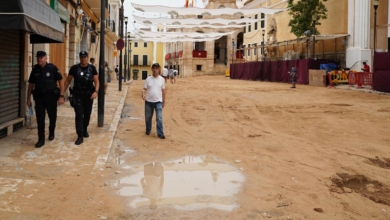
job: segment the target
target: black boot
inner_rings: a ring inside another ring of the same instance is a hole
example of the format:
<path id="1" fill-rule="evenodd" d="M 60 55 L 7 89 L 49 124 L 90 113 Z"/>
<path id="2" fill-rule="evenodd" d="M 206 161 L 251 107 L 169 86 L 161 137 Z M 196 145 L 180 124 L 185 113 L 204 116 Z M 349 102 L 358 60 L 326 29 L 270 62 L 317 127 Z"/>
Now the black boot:
<path id="1" fill-rule="evenodd" d="M 86 128 L 85 130 L 84 128 L 83 137 L 88 138 L 89 136 L 89 134 Z"/>
<path id="2" fill-rule="evenodd" d="M 38 148 L 42 147 L 45 143 L 44 139 L 39 139 L 37 143 L 35 145 L 36 148 Z"/>
<path id="3" fill-rule="evenodd" d="M 54 132 L 55 131 L 51 132 L 50 131 L 48 139 L 51 141 L 52 140 L 54 140 L 55 136 Z"/>
<path id="4" fill-rule="evenodd" d="M 75 140 L 75 145 L 81 145 L 79 144 L 83 143 L 83 136 L 79 135 L 78 135 L 78 137 L 76 141 Z"/>

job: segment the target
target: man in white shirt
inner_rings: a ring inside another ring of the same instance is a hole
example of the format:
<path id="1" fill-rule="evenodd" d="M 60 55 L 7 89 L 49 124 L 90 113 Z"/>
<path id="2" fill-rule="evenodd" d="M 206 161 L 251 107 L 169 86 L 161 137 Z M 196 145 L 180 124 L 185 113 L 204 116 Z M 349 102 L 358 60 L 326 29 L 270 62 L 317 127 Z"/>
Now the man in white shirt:
<path id="1" fill-rule="evenodd" d="M 165 80 L 165 84 L 167 82 L 168 74 L 168 69 L 166 65 L 163 70 L 162 75 Z"/>
<path id="2" fill-rule="evenodd" d="M 163 131 L 162 112 L 165 102 L 165 82 L 164 78 L 159 75 L 160 71 L 160 66 L 158 63 L 154 63 L 152 66 L 153 75 L 148 77 L 145 81 L 144 88 L 142 92 L 142 97 L 145 102 L 145 117 L 146 131 L 146 135 L 150 135 L 152 127 L 152 119 L 154 111 L 156 111 L 156 120 L 157 134 L 160 139 L 166 139 Z"/>

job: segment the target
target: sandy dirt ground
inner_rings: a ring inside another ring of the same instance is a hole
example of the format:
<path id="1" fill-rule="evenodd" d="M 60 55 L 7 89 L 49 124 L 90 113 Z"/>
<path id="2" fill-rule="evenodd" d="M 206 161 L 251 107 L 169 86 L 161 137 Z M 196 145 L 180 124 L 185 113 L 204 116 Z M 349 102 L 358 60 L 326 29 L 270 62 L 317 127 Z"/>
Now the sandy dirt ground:
<path id="1" fill-rule="evenodd" d="M 176 84 L 167 83 L 167 98 L 163 113 L 165 140 L 157 138 L 154 119 L 152 134 L 145 136 L 144 105 L 141 95 L 143 81 L 134 81 L 128 90 L 126 101 L 107 162 L 102 170 L 94 170 L 93 161 L 79 161 L 77 170 L 60 173 L 46 166 L 47 172 L 42 172 L 38 178 L 24 171 L 25 179 L 44 178 L 44 184 L 21 187 L 12 202 L 0 202 L 0 219 L 187 219 L 367 219 L 390 220 L 390 96 L 298 85 L 294 90 L 287 84 L 231 80 L 222 76 L 204 76 L 177 80 Z M 33 190 L 37 192 L 30 200 L 25 198 Z M 12 210 L 17 203 L 19 210 Z M 0 198 L 4 197 L 0 191 Z"/>

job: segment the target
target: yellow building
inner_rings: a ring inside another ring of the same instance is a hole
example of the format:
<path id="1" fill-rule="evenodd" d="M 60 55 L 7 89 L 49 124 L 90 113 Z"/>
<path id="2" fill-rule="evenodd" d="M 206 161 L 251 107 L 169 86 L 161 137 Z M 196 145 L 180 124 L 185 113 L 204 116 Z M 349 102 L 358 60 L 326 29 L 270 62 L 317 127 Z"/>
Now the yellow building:
<path id="1" fill-rule="evenodd" d="M 140 40 L 133 40 L 131 46 L 131 52 L 129 56 L 130 62 L 129 61 L 130 66 L 131 78 L 135 80 L 145 80 L 148 76 L 152 74 L 151 69 L 151 65 L 158 60 L 157 51 L 159 46 L 157 43 L 156 45 L 152 42 L 148 42 Z M 129 67 L 126 67 L 127 71 L 129 71 Z M 159 59 L 162 60 L 162 57 Z M 162 62 L 159 63 L 162 65 Z M 123 58 L 124 60 L 124 55 Z"/>

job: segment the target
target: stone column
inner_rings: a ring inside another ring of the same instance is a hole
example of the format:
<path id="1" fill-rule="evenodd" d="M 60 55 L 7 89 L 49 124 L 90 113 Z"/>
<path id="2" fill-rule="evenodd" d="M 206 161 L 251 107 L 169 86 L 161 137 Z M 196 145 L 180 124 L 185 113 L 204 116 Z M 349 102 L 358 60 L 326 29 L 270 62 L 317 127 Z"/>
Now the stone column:
<path id="1" fill-rule="evenodd" d="M 155 40 L 153 43 L 153 63 L 156 63 L 156 59 L 157 49 L 157 43 Z"/>
<path id="2" fill-rule="evenodd" d="M 362 65 L 361 62 L 354 65 L 357 61 L 366 61 L 371 67 L 372 61 L 372 54 L 370 46 L 370 29 L 371 31 L 370 22 L 370 14 L 372 6 L 371 1 L 365 0 L 348 0 L 348 34 L 350 35 L 349 40 L 347 51 L 346 60 L 346 67 L 350 69 L 353 65 L 353 69 L 360 70 Z"/>

